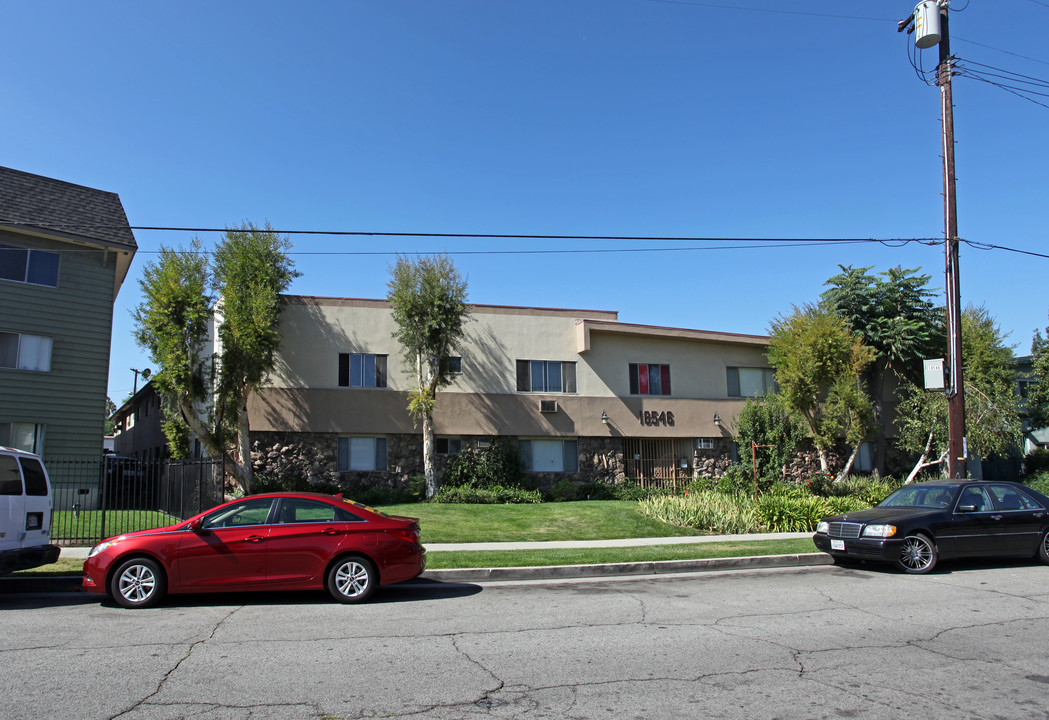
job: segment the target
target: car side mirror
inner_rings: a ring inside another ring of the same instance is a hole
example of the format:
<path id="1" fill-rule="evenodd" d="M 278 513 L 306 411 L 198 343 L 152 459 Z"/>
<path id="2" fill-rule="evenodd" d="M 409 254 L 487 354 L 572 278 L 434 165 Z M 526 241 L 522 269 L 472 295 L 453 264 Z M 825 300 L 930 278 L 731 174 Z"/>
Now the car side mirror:
<path id="1" fill-rule="evenodd" d="M 962 505 L 958 507 L 959 512 L 964 513 L 969 513 L 974 512 L 978 509 L 975 505 Z"/>
<path id="2" fill-rule="evenodd" d="M 199 518 L 192 520 L 189 526 L 192 531 L 196 532 L 201 531 L 202 527 L 202 520 Z"/>

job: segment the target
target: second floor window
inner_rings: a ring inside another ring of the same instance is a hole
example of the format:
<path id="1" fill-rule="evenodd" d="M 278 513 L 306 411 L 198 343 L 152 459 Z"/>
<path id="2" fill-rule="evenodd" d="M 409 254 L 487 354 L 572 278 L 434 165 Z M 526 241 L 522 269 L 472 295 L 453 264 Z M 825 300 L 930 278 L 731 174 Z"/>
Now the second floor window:
<path id="1" fill-rule="evenodd" d="M 516 360 L 517 390 L 522 392 L 567 393 L 572 394 L 576 393 L 576 364 L 572 362 L 537 360 Z"/>
<path id="2" fill-rule="evenodd" d="M 51 368 L 52 338 L 45 336 L 0 332 L 0 368 L 6 368 L 44 372 L 49 372 Z"/>
<path id="3" fill-rule="evenodd" d="M 339 353 L 338 386 L 343 387 L 370 388 L 368 387 L 382 388 L 387 387 L 387 355 L 382 355 L 355 353 Z"/>
<path id="4" fill-rule="evenodd" d="M 774 372 L 771 368 L 753 368 L 727 367 L 728 393 L 729 397 L 760 397 L 775 391 Z"/>
<path id="5" fill-rule="evenodd" d="M 11 280 L 24 283 L 57 287 L 58 281 L 59 259 L 58 253 L 30 249 L 0 244 L 0 279 Z"/>
<path id="6" fill-rule="evenodd" d="M 671 395 L 670 366 L 665 364 L 630 363 L 629 368 L 629 391 L 631 395 Z"/>

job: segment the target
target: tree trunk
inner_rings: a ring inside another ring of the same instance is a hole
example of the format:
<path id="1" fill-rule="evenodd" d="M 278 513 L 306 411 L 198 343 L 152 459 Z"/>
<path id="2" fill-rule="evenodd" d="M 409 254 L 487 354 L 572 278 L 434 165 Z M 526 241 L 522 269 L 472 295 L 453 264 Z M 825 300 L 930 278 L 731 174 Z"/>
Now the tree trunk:
<path id="1" fill-rule="evenodd" d="M 192 403 L 184 398 L 179 398 L 179 408 L 183 417 L 187 424 L 204 446 L 210 457 L 224 458 L 229 467 L 233 469 L 234 474 L 240 482 L 243 473 L 242 464 L 235 459 L 217 440 L 215 434 L 209 430 L 196 413 Z M 250 464 L 250 453 L 248 459 Z"/>
<path id="2" fill-rule="evenodd" d="M 932 446 L 934 435 L 934 431 L 930 431 L 926 446 L 911 472 L 906 479 L 904 484 L 908 484 L 912 483 L 919 473 L 924 469 L 928 467 L 940 464 L 947 458 L 947 450 L 935 461 L 928 461 L 927 459 Z"/>
<path id="3" fill-rule="evenodd" d="M 835 478 L 834 483 L 838 483 L 844 480 L 849 474 L 862 446 L 862 443 L 857 443 L 849 457 L 845 465 Z"/>
<path id="4" fill-rule="evenodd" d="M 434 437 L 432 415 L 431 413 L 424 413 L 422 420 L 423 446 L 424 471 L 426 486 L 426 498 L 431 499 L 437 494 L 439 490 L 434 461 Z"/>
<path id="5" fill-rule="evenodd" d="M 247 404 L 251 389 L 246 387 L 242 392 L 237 404 L 238 410 L 238 443 L 240 458 L 240 465 L 236 468 L 239 481 L 245 495 L 251 494 L 253 482 L 253 467 L 250 449 L 250 429 Z"/>

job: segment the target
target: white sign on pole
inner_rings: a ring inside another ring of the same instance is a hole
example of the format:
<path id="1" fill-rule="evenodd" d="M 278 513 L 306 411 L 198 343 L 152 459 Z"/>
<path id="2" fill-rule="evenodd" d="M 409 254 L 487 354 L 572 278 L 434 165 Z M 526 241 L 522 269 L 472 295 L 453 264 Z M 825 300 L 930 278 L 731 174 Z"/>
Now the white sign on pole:
<path id="1" fill-rule="evenodd" d="M 924 360 L 924 385 L 927 390 L 941 389 L 945 389 L 944 363 L 944 359 L 930 359 Z"/>

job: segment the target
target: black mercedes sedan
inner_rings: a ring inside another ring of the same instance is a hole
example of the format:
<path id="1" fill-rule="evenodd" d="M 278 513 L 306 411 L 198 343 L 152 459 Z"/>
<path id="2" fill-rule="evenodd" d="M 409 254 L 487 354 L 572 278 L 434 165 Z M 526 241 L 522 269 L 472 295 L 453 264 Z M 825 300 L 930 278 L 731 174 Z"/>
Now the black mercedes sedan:
<path id="1" fill-rule="evenodd" d="M 905 572 L 918 574 L 930 572 L 941 558 L 1022 556 L 1036 558 L 1049 564 L 1049 498 L 1020 483 L 971 481 L 935 481 L 902 486 L 873 508 L 830 517 L 819 522 L 813 540 L 818 550 L 831 554 L 837 562 L 866 560 L 892 563 Z"/>

